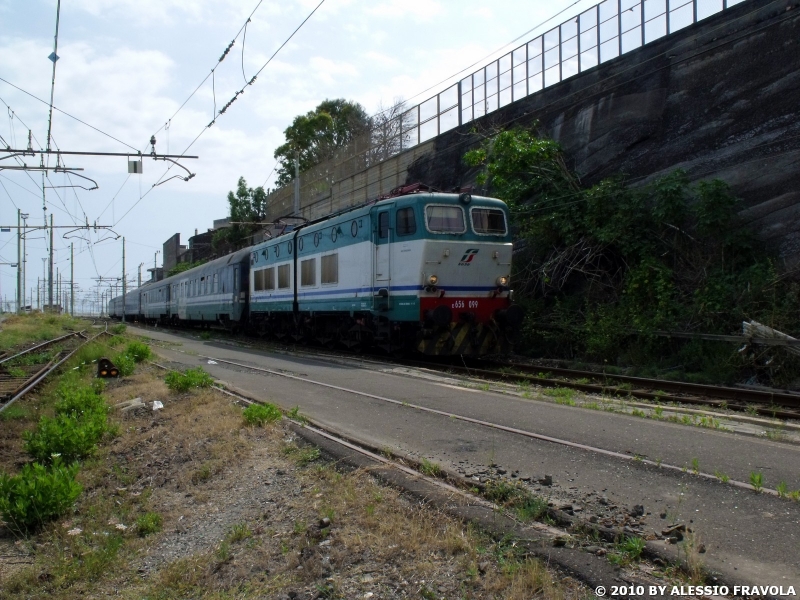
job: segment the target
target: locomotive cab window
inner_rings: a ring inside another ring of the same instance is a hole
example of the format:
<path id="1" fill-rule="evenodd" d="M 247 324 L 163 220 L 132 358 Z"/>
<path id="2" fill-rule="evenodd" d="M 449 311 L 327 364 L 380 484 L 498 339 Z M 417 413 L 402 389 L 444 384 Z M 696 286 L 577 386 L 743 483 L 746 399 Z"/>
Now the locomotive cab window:
<path id="1" fill-rule="evenodd" d="M 408 207 L 397 210 L 396 217 L 396 228 L 398 236 L 402 236 L 414 234 L 416 231 L 416 224 L 414 211 L 412 207 Z"/>
<path id="2" fill-rule="evenodd" d="M 301 263 L 301 286 L 305 287 L 316 286 L 316 258 L 304 260 Z"/>
<path id="3" fill-rule="evenodd" d="M 389 222 L 389 212 L 385 211 L 378 214 L 378 222 L 379 238 L 383 239 L 388 238 L 390 225 Z"/>
<path id="4" fill-rule="evenodd" d="M 278 266 L 278 289 L 285 289 L 290 287 L 290 264 L 286 264 Z"/>
<path id="5" fill-rule="evenodd" d="M 470 212 L 473 230 L 476 234 L 487 235 L 505 235 L 507 231 L 505 216 L 504 212 L 498 209 L 473 207 Z"/>
<path id="6" fill-rule="evenodd" d="M 460 206 L 446 205 L 428 205 L 426 208 L 426 224 L 429 231 L 433 233 L 453 233 L 457 234 L 466 232 L 466 227 L 463 210 Z"/>

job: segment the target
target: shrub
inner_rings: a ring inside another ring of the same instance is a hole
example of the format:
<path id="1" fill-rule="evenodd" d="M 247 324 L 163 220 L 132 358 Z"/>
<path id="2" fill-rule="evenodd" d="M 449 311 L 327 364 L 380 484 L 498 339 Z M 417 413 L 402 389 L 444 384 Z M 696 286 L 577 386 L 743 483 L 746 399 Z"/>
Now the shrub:
<path id="1" fill-rule="evenodd" d="M 162 519 L 161 515 L 152 512 L 148 512 L 138 518 L 136 522 L 136 527 L 139 535 L 142 537 L 155 533 L 161 530 L 162 526 Z"/>
<path id="2" fill-rule="evenodd" d="M 37 463 L 25 465 L 19 475 L 11 476 L 0 474 L 0 513 L 10 527 L 20 533 L 32 530 L 44 523 L 59 517 L 67 511 L 83 490 L 75 480 L 79 465 L 64 466 L 60 457 L 54 457 L 50 468 Z"/>
<path id="3" fill-rule="evenodd" d="M 118 369 L 120 376 L 126 377 L 132 375 L 135 370 L 136 363 L 133 357 L 126 354 L 120 354 L 114 359 L 113 363 Z"/>
<path id="4" fill-rule="evenodd" d="M 166 385 L 172 390 L 178 392 L 185 392 L 192 388 L 203 388 L 210 387 L 214 382 L 213 378 L 200 367 L 192 369 L 190 369 L 183 373 L 173 371 L 167 374 L 165 381 Z"/>
<path id="5" fill-rule="evenodd" d="M 133 358 L 133 359 L 137 364 L 151 357 L 151 351 L 149 346 L 141 342 L 131 342 L 126 349 L 125 354 Z"/>
<path id="6" fill-rule="evenodd" d="M 55 418 L 42 417 L 35 431 L 27 431 L 23 433 L 25 451 L 33 458 L 43 463 L 48 463 L 53 455 L 60 455 L 64 461 L 71 462 L 91 455 L 95 452 L 97 444 L 107 430 L 106 412 L 90 412 L 79 415 L 69 414 L 57 414 Z"/>
<path id="7" fill-rule="evenodd" d="M 85 415 L 100 414 L 104 416 L 108 414 L 109 408 L 102 396 L 95 392 L 95 389 L 87 386 L 68 384 L 62 384 L 58 389 L 56 394 L 59 398 L 55 405 L 55 409 L 56 415 L 72 416 L 79 419 Z"/>
<path id="8" fill-rule="evenodd" d="M 122 323 L 118 323 L 120 324 L 116 324 L 109 328 L 109 332 L 116 335 L 120 335 L 125 333 L 127 328 L 127 326 Z"/>
<path id="9" fill-rule="evenodd" d="M 282 415 L 281 411 L 273 404 L 267 403 L 265 404 L 253 404 L 249 406 L 244 410 L 243 415 L 245 422 L 250 425 L 257 426 L 261 426 L 281 419 Z"/>

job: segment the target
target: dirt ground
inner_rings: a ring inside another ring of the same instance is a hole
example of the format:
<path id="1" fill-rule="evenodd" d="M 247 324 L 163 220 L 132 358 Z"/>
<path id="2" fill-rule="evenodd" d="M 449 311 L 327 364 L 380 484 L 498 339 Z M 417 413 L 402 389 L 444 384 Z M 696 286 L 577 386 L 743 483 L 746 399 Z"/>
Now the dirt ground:
<path id="1" fill-rule="evenodd" d="M 126 412 L 116 409 L 110 418 L 119 425 L 116 436 L 104 442 L 95 456 L 85 462 L 78 477 L 85 490 L 70 514 L 27 539 L 17 538 L 0 526 L 0 598 L 42 598 L 106 597 L 167 599 L 176 598 L 438 598 L 587 598 L 593 595 L 577 581 L 522 554 L 512 540 L 493 540 L 483 533 L 375 481 L 367 471 L 347 471 L 320 456 L 317 449 L 299 445 L 284 422 L 256 428 L 245 425 L 241 407 L 216 390 L 195 390 L 181 395 L 168 390 L 157 367 L 140 365 L 133 376 L 111 383 L 105 392 L 110 405 L 140 397 L 146 406 Z M 0 438 L 0 469 L 14 473 L 24 459 L 18 439 L 21 429 L 36 424 L 30 416 L 3 428 Z M 164 404 L 162 410 L 151 409 L 156 399 Z M 44 405 L 31 397 L 30 407 Z"/>

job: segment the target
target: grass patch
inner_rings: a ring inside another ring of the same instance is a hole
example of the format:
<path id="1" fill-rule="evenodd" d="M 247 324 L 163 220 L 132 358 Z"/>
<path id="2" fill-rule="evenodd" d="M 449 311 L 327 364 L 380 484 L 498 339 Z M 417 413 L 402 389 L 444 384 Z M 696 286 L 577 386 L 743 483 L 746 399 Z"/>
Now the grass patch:
<path id="1" fill-rule="evenodd" d="M 115 335 L 121 335 L 125 333 L 127 329 L 127 325 L 120 323 L 112 326 L 108 328 L 109 332 Z"/>
<path id="2" fill-rule="evenodd" d="M 24 407 L 14 404 L 8 408 L 4 411 L 0 413 L 0 421 L 5 421 L 20 420 L 27 419 L 31 414 Z"/>
<path id="3" fill-rule="evenodd" d="M 633 536 L 623 536 L 615 545 L 615 551 L 609 554 L 609 561 L 615 564 L 622 566 L 630 564 L 639 560 L 646 544 L 645 540 L 641 538 Z"/>
<path id="4" fill-rule="evenodd" d="M 183 373 L 172 371 L 165 376 L 165 383 L 171 390 L 179 393 L 188 391 L 193 388 L 206 388 L 211 386 L 214 382 L 212 377 L 200 367 L 189 369 Z"/>
<path id="5" fill-rule="evenodd" d="M 749 477 L 751 485 L 756 493 L 760 493 L 763 488 L 764 480 L 763 473 L 759 472 L 751 472 Z"/>
<path id="6" fill-rule="evenodd" d="M 575 393 L 573 389 L 557 387 L 550 389 L 545 389 L 542 393 L 547 396 L 555 398 L 556 403 L 571 406 L 575 406 L 574 395 Z"/>
<path id="7" fill-rule="evenodd" d="M 243 412 L 243 418 L 248 425 L 255 426 L 262 426 L 279 420 L 283 417 L 281 412 L 275 405 L 268 403 L 263 404 L 250 404 Z"/>
<path id="8" fill-rule="evenodd" d="M 432 462 L 425 458 L 423 458 L 420 464 L 420 471 L 424 474 L 431 477 L 440 477 L 442 473 L 441 467 L 436 463 Z"/>
<path id="9" fill-rule="evenodd" d="M 140 516 L 136 521 L 136 529 L 140 537 L 144 537 L 161 531 L 163 524 L 161 515 L 154 512 L 148 512 Z"/>

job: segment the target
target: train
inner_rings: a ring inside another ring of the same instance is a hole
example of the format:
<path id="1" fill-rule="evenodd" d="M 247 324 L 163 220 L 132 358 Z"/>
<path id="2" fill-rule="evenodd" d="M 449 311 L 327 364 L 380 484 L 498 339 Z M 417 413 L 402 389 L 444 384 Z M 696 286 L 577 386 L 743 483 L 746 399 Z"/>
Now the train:
<path id="1" fill-rule="evenodd" d="M 510 281 L 513 247 L 507 206 L 502 200 L 465 193 L 442 193 L 410 186 L 381 199 L 319 219 L 286 226 L 283 231 L 265 241 L 156 282 L 152 282 L 109 301 L 109 316 L 147 323 L 177 326 L 222 327 L 289 341 L 361 349 L 373 348 L 391 352 L 407 351 L 442 356 L 508 353 L 524 316 L 522 308 L 513 302 Z"/>

